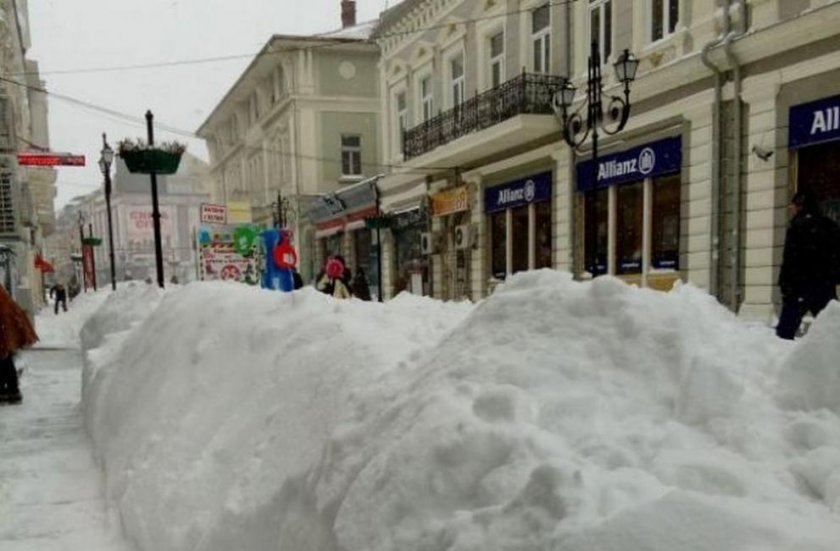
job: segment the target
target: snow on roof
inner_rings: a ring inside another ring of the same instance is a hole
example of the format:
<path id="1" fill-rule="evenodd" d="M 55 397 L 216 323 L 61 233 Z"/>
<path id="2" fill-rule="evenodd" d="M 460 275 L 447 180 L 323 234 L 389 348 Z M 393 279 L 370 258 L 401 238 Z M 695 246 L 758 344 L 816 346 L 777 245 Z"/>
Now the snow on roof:
<path id="1" fill-rule="evenodd" d="M 380 20 L 376 19 L 370 21 L 364 22 L 351 27 L 344 28 L 326 33 L 315 35 L 316 37 L 331 38 L 357 39 L 364 40 L 370 39 L 379 21 Z"/>

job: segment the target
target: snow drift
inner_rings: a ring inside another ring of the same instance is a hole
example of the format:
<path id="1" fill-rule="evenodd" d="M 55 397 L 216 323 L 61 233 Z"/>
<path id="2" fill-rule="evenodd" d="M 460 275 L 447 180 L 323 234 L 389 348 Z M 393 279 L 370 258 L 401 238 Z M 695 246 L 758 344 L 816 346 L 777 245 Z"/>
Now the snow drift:
<path id="1" fill-rule="evenodd" d="M 744 325 L 702 292 L 687 285 L 667 294 L 633 288 L 609 277 L 582 284 L 559 272 L 542 271 L 518 275 L 479 305 L 447 304 L 405 295 L 383 305 L 353 301 L 338 302 L 308 289 L 287 296 L 223 284 L 194 284 L 158 297 L 159 306 L 132 327 L 108 338 L 108 313 L 97 324 L 99 349 L 89 351 L 85 390 L 88 427 L 107 472 L 109 496 L 118 504 L 127 534 L 145 550 L 443 551 L 524 550 L 837 550 L 840 532 L 840 418 L 818 389 L 836 370 L 836 338 L 840 307 L 835 306 L 816 321 L 809 338 L 794 346 L 776 339 L 769 330 Z M 138 289 L 128 289 L 119 311 L 154 303 Z"/>

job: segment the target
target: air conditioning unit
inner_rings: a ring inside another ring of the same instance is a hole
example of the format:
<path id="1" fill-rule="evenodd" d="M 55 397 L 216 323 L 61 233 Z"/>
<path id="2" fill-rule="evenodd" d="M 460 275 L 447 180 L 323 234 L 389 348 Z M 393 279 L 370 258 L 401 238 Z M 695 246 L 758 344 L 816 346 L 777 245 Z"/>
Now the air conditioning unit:
<path id="1" fill-rule="evenodd" d="M 421 253 L 425 255 L 430 255 L 438 253 L 438 239 L 436 234 L 432 232 L 422 232 L 420 235 L 420 243 Z"/>
<path id="2" fill-rule="evenodd" d="M 455 248 L 461 250 L 470 248 L 473 246 L 475 233 L 473 227 L 469 224 L 455 226 L 454 233 L 454 240 Z"/>

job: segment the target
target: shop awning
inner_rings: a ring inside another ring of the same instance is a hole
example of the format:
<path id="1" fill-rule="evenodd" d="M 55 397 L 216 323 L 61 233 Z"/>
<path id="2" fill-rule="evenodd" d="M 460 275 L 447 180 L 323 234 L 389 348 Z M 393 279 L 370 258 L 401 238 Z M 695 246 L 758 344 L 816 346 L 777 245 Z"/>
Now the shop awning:
<path id="1" fill-rule="evenodd" d="M 309 218 L 316 227 L 316 238 L 322 238 L 343 231 L 348 231 L 364 227 L 364 219 L 378 214 L 376 181 L 380 178 L 376 176 L 330 194 L 325 194 L 314 201 L 309 210 Z"/>
<path id="2" fill-rule="evenodd" d="M 35 268 L 44 273 L 50 273 L 55 271 L 53 265 L 47 261 L 39 254 L 35 256 L 34 264 Z"/>
<path id="3" fill-rule="evenodd" d="M 425 199 L 427 195 L 427 184 L 423 181 L 405 190 L 395 193 L 390 193 L 384 189 L 380 202 L 381 211 L 389 213 L 395 213 L 418 207 Z"/>

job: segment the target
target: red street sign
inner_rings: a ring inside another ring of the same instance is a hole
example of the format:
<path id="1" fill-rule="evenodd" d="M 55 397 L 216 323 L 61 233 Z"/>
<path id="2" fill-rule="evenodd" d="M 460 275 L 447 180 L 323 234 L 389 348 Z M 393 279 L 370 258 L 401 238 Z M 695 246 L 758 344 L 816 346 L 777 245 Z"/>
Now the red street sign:
<path id="1" fill-rule="evenodd" d="M 85 167 L 85 155 L 74 155 L 66 153 L 36 153 L 21 153 L 17 155 L 19 165 L 24 166 L 74 166 Z"/>

